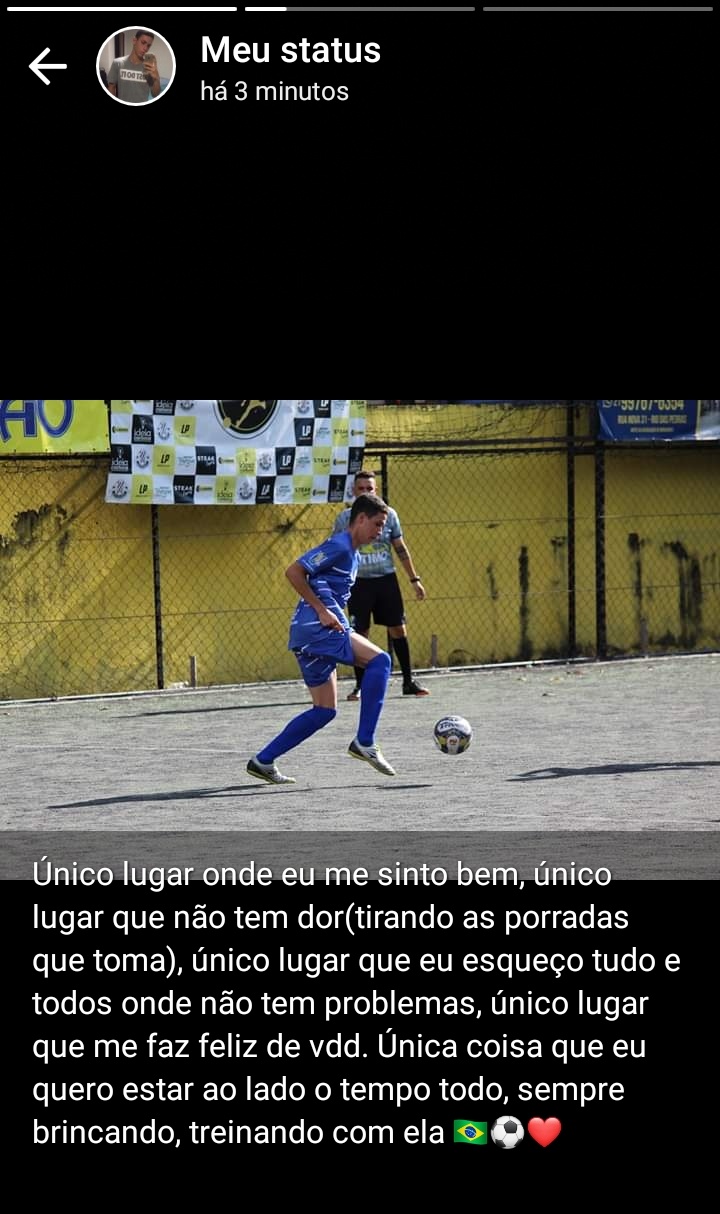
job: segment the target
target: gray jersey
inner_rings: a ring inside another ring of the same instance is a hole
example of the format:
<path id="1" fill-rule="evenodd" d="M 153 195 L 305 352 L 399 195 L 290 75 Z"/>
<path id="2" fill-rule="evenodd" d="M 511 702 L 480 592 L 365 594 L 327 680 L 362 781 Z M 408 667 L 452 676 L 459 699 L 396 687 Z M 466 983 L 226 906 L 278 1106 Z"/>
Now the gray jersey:
<path id="1" fill-rule="evenodd" d="M 151 99 L 152 95 L 147 80 L 146 72 L 142 64 L 133 64 L 130 56 L 114 60 L 108 74 L 108 84 L 116 87 L 117 96 L 120 100 L 135 104 L 145 103 Z"/>
<path id="2" fill-rule="evenodd" d="M 357 549 L 359 559 L 358 578 L 381 577 L 395 572 L 393 557 L 393 541 L 402 536 L 401 525 L 397 514 L 392 508 L 388 508 L 388 517 L 384 528 L 379 538 Z M 342 511 L 335 521 L 333 535 L 346 530 L 349 524 L 351 508 Z"/>

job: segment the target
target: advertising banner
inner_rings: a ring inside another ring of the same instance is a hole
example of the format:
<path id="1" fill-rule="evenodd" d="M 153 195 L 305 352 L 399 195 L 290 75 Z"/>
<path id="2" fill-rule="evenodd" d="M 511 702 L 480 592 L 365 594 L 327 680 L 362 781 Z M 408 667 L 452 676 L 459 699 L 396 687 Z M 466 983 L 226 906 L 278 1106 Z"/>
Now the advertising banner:
<path id="1" fill-rule="evenodd" d="M 0 455 L 107 452 L 109 448 L 106 402 L 102 400 L 29 400 L 7 399 L 0 402 Z"/>
<path id="2" fill-rule="evenodd" d="M 720 400 L 599 400 L 598 405 L 601 437 L 613 441 L 650 441 L 689 442 L 720 439 Z"/>
<path id="3" fill-rule="evenodd" d="M 110 421 L 111 461 L 105 500 L 110 503 L 171 505 L 340 504 L 350 497 L 353 474 L 361 469 L 366 435 L 366 401 L 351 400 L 191 400 L 112 400 Z"/>

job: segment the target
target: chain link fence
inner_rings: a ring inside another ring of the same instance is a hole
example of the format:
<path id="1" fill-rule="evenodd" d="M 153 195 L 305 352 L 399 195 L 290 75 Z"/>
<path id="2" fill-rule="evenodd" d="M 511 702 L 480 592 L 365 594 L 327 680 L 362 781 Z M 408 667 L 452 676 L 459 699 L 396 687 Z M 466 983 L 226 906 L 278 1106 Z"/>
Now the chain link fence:
<path id="1" fill-rule="evenodd" d="M 418 666 L 455 666 L 563 656 L 568 653 L 568 566 L 566 492 L 562 451 L 499 452 L 472 452 L 404 454 L 397 452 L 381 457 L 379 490 L 398 511 L 408 547 L 428 593 L 427 602 L 416 605 L 407 591 L 404 596 L 414 663 Z"/>
<path id="2" fill-rule="evenodd" d="M 107 472 L 107 458 L 19 460 L 0 462 L 0 615 L 3 637 L 0 659 L 0 699 L 43 697 L 156 687 L 152 538 L 148 512 L 113 510 L 103 502 Z"/>
<path id="3" fill-rule="evenodd" d="M 406 541 L 429 596 L 420 604 L 402 583 L 414 668 L 720 649 L 720 450 L 712 443 L 654 447 L 603 444 L 587 432 L 578 438 L 561 415 L 540 443 L 522 435 L 493 446 L 491 439 L 454 438 L 443 447 L 412 440 L 366 448 L 365 467 L 375 470 L 380 490 L 400 514 Z M 289 563 L 332 531 L 335 506 L 233 508 L 112 506 L 105 504 L 106 458 L 0 460 L 0 616 L 3 630 L 0 700 L 151 689 L 195 682 L 203 685 L 297 678 L 297 665 L 286 647 L 293 597 L 283 573 Z M 386 637 L 376 628 L 373 639 L 382 645 Z"/>
<path id="4" fill-rule="evenodd" d="M 391 451 L 377 457 L 381 491 L 398 510 L 416 566 L 434 572 L 425 578 L 429 601 L 409 607 L 414 662 L 419 666 L 448 666 L 548 659 L 619 656 L 717 649 L 720 645 L 720 451 L 706 446 L 624 448 L 572 437 L 561 447 L 419 453 Z"/>

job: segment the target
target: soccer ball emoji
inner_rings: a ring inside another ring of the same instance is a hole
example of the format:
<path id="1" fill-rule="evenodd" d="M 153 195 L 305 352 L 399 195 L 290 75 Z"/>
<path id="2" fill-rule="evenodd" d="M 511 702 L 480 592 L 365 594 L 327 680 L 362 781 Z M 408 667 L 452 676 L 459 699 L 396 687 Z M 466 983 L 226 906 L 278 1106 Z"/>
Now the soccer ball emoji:
<path id="1" fill-rule="evenodd" d="M 509 1116 L 502 1116 L 492 1124 L 490 1134 L 493 1142 L 498 1146 L 504 1149 L 511 1149 L 517 1146 L 522 1140 L 524 1136 L 524 1130 L 522 1124 L 516 1118 Z"/>

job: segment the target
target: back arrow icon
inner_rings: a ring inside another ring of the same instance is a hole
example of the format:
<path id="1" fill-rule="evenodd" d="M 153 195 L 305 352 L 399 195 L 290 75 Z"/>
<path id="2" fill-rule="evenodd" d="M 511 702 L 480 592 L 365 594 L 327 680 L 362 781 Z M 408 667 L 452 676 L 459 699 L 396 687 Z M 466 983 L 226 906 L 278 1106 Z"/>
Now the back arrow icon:
<path id="1" fill-rule="evenodd" d="M 40 63 L 49 52 L 50 54 L 50 48 L 46 48 L 34 61 L 30 63 L 29 67 L 46 85 L 50 85 L 50 80 L 46 77 L 40 69 Z M 67 64 L 63 63 L 56 64 L 52 63 L 43 63 L 42 65 L 45 70 L 58 68 L 63 69 L 67 68 Z"/>

